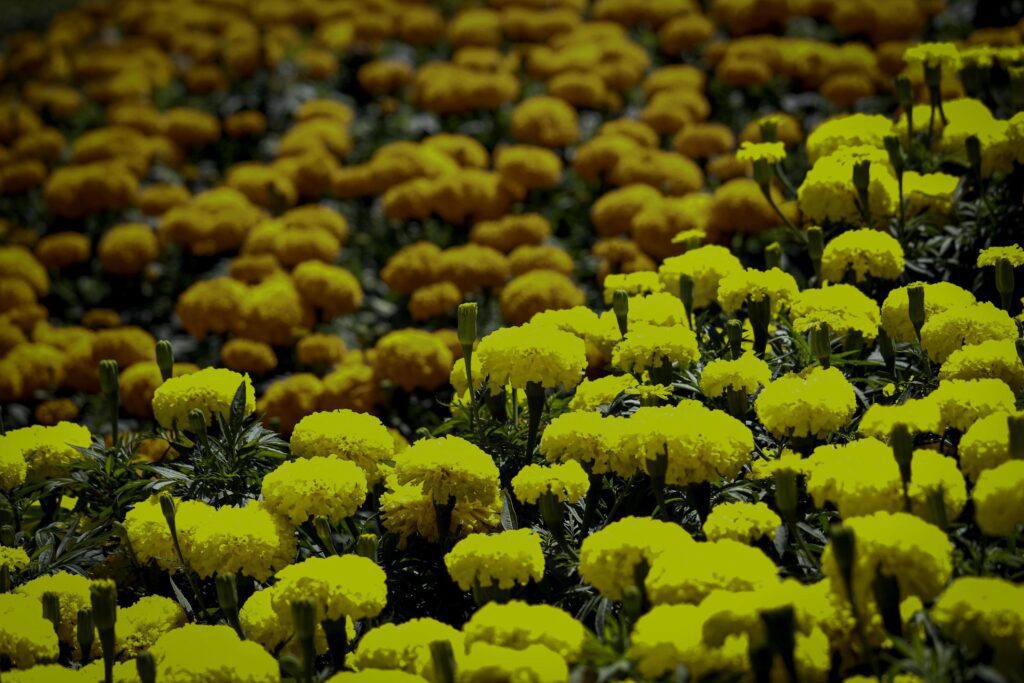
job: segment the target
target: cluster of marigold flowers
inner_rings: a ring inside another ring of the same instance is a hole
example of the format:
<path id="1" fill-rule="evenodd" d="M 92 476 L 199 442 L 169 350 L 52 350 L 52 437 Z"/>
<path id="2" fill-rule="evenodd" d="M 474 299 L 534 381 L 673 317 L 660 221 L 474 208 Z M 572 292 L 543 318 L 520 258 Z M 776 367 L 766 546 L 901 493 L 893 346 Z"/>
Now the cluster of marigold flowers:
<path id="1" fill-rule="evenodd" d="M 925 638 L 925 614 L 942 638 L 1007 676 L 1024 668 L 1024 588 L 1000 576 L 963 573 L 955 532 L 1013 556 L 1024 519 L 1024 346 L 1014 273 L 1024 262 L 1014 231 L 1000 224 L 971 258 L 972 281 L 938 282 L 916 268 L 918 229 L 959 229 L 958 205 L 968 186 L 991 215 L 986 188 L 1024 176 L 1024 24 L 973 31 L 959 44 L 918 40 L 944 8 L 942 0 L 713 0 L 705 12 L 695 0 L 498 0 L 457 8 L 401 1 L 119 2 L 86 4 L 57 16 L 43 33 L 11 36 L 0 68 L 11 95 L 0 101 L 0 191 L 5 209 L 0 250 L 0 396 L 8 428 L 0 437 L 0 495 L 14 503 L 84 467 L 88 450 L 118 443 L 118 425 L 130 425 L 140 462 L 179 458 L 170 443 L 227 421 L 237 401 L 287 442 L 287 457 L 261 480 L 258 498 L 220 507 L 172 485 L 119 514 L 124 561 L 175 588 L 139 597 L 134 587 L 63 571 L 40 575 L 21 527 L 0 523 L 0 669 L 8 680 L 313 681 L 318 661 L 339 681 L 562 681 L 614 650 L 622 679 L 659 680 L 678 675 L 812 681 L 924 680 L 926 671 L 898 667 L 886 678 L 876 658 L 898 638 Z M 429 546 L 440 571 L 477 606 L 463 623 L 387 620 L 396 607 L 378 546 L 386 537 L 398 549 Z M 775 87 L 816 96 L 836 114 L 819 122 L 766 106 L 740 121 L 715 121 L 722 88 L 753 102 Z M 601 605 L 601 624 L 542 592 L 567 560 L 574 586 Z M 642 486 L 651 493 L 652 515 L 623 515 L 598 500 Z M 517 429 L 524 441 L 512 458 L 482 438 L 477 422 Z M 181 588 L 218 597 L 216 619 L 182 606 Z M 792 22 L 827 26 L 843 43 L 780 34 Z M 444 415 L 443 428 L 407 422 L 411 398 Z M 369 518 L 375 530 L 336 548 L 339 531 Z M 782 575 L 780 544 L 814 580 Z M 871 97 L 898 103 L 889 114 L 853 113 Z M 803 527 L 827 517 L 831 534 L 812 539 Z M 1009 104 L 989 98 L 992 82 L 1004 84 Z M 300 95 L 277 93 L 281 81 L 301 83 Z M 513 528 L 509 508 L 536 523 Z M 415 126 L 399 135 L 387 128 L 396 119 Z"/>

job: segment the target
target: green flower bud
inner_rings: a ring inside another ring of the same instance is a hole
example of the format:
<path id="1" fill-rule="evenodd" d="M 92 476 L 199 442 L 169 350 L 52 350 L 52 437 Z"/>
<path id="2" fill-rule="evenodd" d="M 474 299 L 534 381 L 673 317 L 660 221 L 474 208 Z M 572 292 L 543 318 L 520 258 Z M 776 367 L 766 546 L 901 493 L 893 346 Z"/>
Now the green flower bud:
<path id="1" fill-rule="evenodd" d="M 356 554 L 376 562 L 378 553 L 379 539 L 377 535 L 372 533 L 362 533 L 356 541 Z"/>
<path id="2" fill-rule="evenodd" d="M 457 321 L 458 319 L 457 331 L 459 342 L 464 347 L 468 346 L 472 347 L 476 341 L 477 337 L 478 304 L 474 302 L 468 302 L 460 305 L 457 311 Z"/>
<path id="3" fill-rule="evenodd" d="M 628 320 L 629 300 L 628 293 L 622 289 L 614 290 L 613 297 L 613 311 L 616 317 L 620 333 L 623 337 L 627 333 L 628 327 Z"/>
<path id="4" fill-rule="evenodd" d="M 159 340 L 156 345 L 156 357 L 158 366 L 160 370 L 162 379 L 165 381 L 169 379 L 173 376 L 173 371 L 174 357 L 173 348 L 170 342 L 166 340 Z"/>
<path id="5" fill-rule="evenodd" d="M 156 664 L 153 656 L 148 650 L 139 654 L 136 659 L 136 669 L 141 683 L 155 683 L 156 679 Z"/>
<path id="6" fill-rule="evenodd" d="M 91 658 L 92 647 L 95 640 L 95 628 L 92 611 L 88 608 L 83 608 L 78 610 L 77 617 L 78 615 L 76 630 L 77 639 L 81 653 L 82 662 L 85 663 Z"/>
<path id="7" fill-rule="evenodd" d="M 101 391 L 105 397 L 117 397 L 119 393 L 119 371 L 117 362 L 114 360 L 101 360 L 99 367 L 99 374 Z"/>
<path id="8" fill-rule="evenodd" d="M 781 269 L 782 253 L 781 245 L 777 242 L 772 242 L 765 247 L 764 254 L 766 266 L 766 269 L 779 268 Z"/>
<path id="9" fill-rule="evenodd" d="M 975 135 L 970 135 L 965 139 L 965 144 L 968 162 L 971 168 L 976 174 L 980 174 L 982 166 L 982 150 L 979 138 Z"/>
<path id="10" fill-rule="evenodd" d="M 789 470 L 777 470 L 774 476 L 775 490 L 775 502 L 785 521 L 790 522 L 795 521 L 798 503 L 797 474 Z"/>
<path id="11" fill-rule="evenodd" d="M 679 275 L 679 296 L 683 303 L 688 317 L 692 321 L 692 314 L 694 298 L 694 283 L 693 278 L 686 274 Z"/>
<path id="12" fill-rule="evenodd" d="M 899 137 L 894 136 L 885 136 L 884 141 L 885 147 L 889 157 L 890 162 L 896 173 L 897 177 L 903 175 L 905 168 L 905 159 Z"/>
<path id="13" fill-rule="evenodd" d="M 852 603 L 852 585 L 856 546 L 855 534 L 851 528 L 840 525 L 832 528 L 831 535 L 831 544 L 833 555 L 838 567 L 845 586 Z"/>
<path id="14" fill-rule="evenodd" d="M 879 328 L 878 338 L 877 338 L 879 350 L 888 371 L 891 374 L 895 372 L 896 349 L 893 341 L 883 329 Z"/>
<path id="15" fill-rule="evenodd" d="M 810 345 L 812 353 L 822 366 L 827 369 L 830 365 L 831 349 L 831 339 L 829 330 L 827 326 L 823 324 L 810 332 Z"/>
<path id="16" fill-rule="evenodd" d="M 923 286 L 918 284 L 907 287 L 908 301 L 908 316 L 919 340 L 921 331 L 926 317 L 925 298 L 925 292 Z"/>
<path id="17" fill-rule="evenodd" d="M 327 554 L 334 555 L 338 554 L 333 538 L 333 530 L 328 519 L 322 516 L 316 516 L 313 521 L 316 534 L 321 543 L 324 547 Z"/>
<path id="18" fill-rule="evenodd" d="M 106 579 L 94 580 L 90 587 L 90 596 L 94 622 L 102 640 L 105 631 L 112 631 L 115 625 L 117 605 L 116 600 L 116 585 L 112 580 Z"/>
<path id="19" fill-rule="evenodd" d="M 195 408 L 189 411 L 188 416 L 189 430 L 193 433 L 200 437 L 200 439 L 205 439 L 207 432 L 206 415 L 200 408 Z"/>
<path id="20" fill-rule="evenodd" d="M 902 636 L 902 620 L 900 610 L 900 588 L 897 578 L 885 573 L 879 566 L 872 584 L 872 589 L 879 612 L 882 618 L 883 625 L 889 634 L 898 637 Z"/>
<path id="21" fill-rule="evenodd" d="M 42 613 L 44 618 L 50 621 L 53 625 L 55 630 L 59 629 L 61 621 L 60 612 L 60 599 L 58 594 L 53 592 L 44 592 L 42 596 Z"/>
<path id="22" fill-rule="evenodd" d="M 316 604 L 311 600 L 304 599 L 297 600 L 291 604 L 295 634 L 298 639 L 303 640 L 313 640 L 317 623 L 316 614 Z"/>
<path id="23" fill-rule="evenodd" d="M 454 683 L 456 672 L 455 656 L 450 641 L 444 640 L 431 642 L 429 646 L 431 654 L 433 666 L 434 678 L 435 683 Z"/>
<path id="24" fill-rule="evenodd" d="M 742 354 L 742 347 L 743 325 L 741 321 L 737 319 L 731 319 L 726 322 L 725 329 L 731 355 L 733 359 L 738 359 Z"/>
<path id="25" fill-rule="evenodd" d="M 778 126 L 776 121 L 771 119 L 765 119 L 759 122 L 759 127 L 761 135 L 761 141 L 766 143 L 771 142 L 775 142 L 778 140 L 777 131 Z"/>

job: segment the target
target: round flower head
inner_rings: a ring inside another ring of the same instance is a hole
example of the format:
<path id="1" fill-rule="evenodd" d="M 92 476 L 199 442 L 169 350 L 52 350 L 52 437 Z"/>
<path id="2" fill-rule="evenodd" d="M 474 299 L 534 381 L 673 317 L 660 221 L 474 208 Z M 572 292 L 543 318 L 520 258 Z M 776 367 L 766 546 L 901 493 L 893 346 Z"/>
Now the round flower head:
<path id="1" fill-rule="evenodd" d="M 526 504 L 536 504 L 542 495 L 551 494 L 560 502 L 575 503 L 584 497 L 589 489 L 590 483 L 587 473 L 577 461 L 571 460 L 564 463 L 552 465 L 525 465 L 510 482 L 517 499 Z"/>
<path id="2" fill-rule="evenodd" d="M 11 430 L 0 436 L 0 468 L 0 487 L 9 489 L 26 481 L 40 481 L 65 474 L 72 463 L 83 458 L 78 449 L 88 447 L 92 442 L 92 436 L 87 427 L 68 422 L 60 422 L 53 426 L 43 426 L 37 425 Z"/>
<path id="3" fill-rule="evenodd" d="M 264 477 L 262 485 L 262 496 L 267 509 L 297 525 L 311 517 L 322 516 L 336 522 L 349 517 L 361 506 L 366 497 L 367 489 L 366 474 L 354 463 L 334 457 L 313 457 L 286 462 Z"/>
<path id="4" fill-rule="evenodd" d="M 227 420 L 232 402 L 240 386 L 244 384 L 245 405 L 244 410 L 246 416 L 255 410 L 255 391 L 248 376 L 224 369 L 205 368 L 197 372 L 170 378 L 155 390 L 153 400 L 153 412 L 160 425 L 167 429 L 182 428 L 188 425 L 188 413 L 195 409 L 201 410 L 209 424 L 212 419 L 212 414 L 217 413 Z"/>
<path id="5" fill-rule="evenodd" d="M 577 662 L 583 654 L 589 635 L 587 629 L 570 614 L 554 606 L 543 604 L 529 604 L 516 600 L 505 603 L 490 602 L 480 608 L 463 627 L 466 643 L 470 647 L 477 642 L 482 642 L 523 651 L 532 645 L 541 645 L 555 652 L 569 663 Z"/>
<path id="6" fill-rule="evenodd" d="M 1024 638 L 1024 587 L 1002 578 L 963 576 L 954 580 L 936 601 L 930 613 L 935 622 L 946 635 L 974 652 L 978 652 L 986 645 L 995 650 L 995 661 L 1012 661 L 1019 656 Z"/>
<path id="7" fill-rule="evenodd" d="M 599 474 L 611 471 L 628 478 L 637 472 L 639 463 L 622 450 L 621 443 L 628 419 L 619 417 L 604 417 L 598 412 L 580 411 L 565 413 L 552 420 L 542 433 L 539 447 L 546 460 L 553 462 L 566 462 L 575 460 L 587 465 L 591 472 Z"/>
<path id="8" fill-rule="evenodd" d="M 779 163 L 785 160 L 786 156 L 785 144 L 781 142 L 768 142 L 756 143 L 748 141 L 743 141 L 736 155 L 737 160 L 751 162 L 764 161 L 770 164 L 774 164 Z"/>
<path id="9" fill-rule="evenodd" d="M 386 492 L 381 495 L 380 502 L 382 525 L 388 531 L 399 537 L 399 547 L 404 547 L 411 536 L 415 534 L 430 542 L 439 541 L 437 514 L 437 508 L 431 494 L 424 492 L 422 484 L 398 485 L 396 477 L 389 477 Z M 489 531 L 499 526 L 499 515 L 502 504 L 495 487 L 494 498 L 484 501 L 455 501 L 448 532 L 449 538 L 457 538 L 469 534 Z"/>
<path id="10" fill-rule="evenodd" d="M 688 603 L 697 604 L 714 590 L 748 591 L 768 586 L 777 582 L 778 569 L 763 551 L 740 541 L 725 538 L 718 540 L 684 545 L 677 549 L 667 551 L 655 559 L 645 580 L 645 586 L 648 597 L 654 605 Z"/>
<path id="11" fill-rule="evenodd" d="M 817 289 L 806 289 L 798 294 L 791 307 L 794 330 L 802 334 L 814 331 L 824 324 L 833 335 L 846 335 L 852 333 L 860 333 L 865 340 L 873 340 L 877 336 L 880 323 L 880 316 L 877 304 L 854 286 L 843 284 L 839 284 Z"/>
<path id="12" fill-rule="evenodd" d="M 664 292 L 658 292 L 653 294 L 633 296 L 629 298 L 628 323 L 630 327 L 634 325 L 652 325 L 664 327 L 683 326 L 688 328 L 689 324 L 684 304 L 678 297 Z M 607 315 L 615 312 L 605 312 L 603 316 Z"/>
<path id="13" fill-rule="evenodd" d="M 336 674 L 327 679 L 327 683 L 423 683 L 426 679 L 425 677 L 397 670 L 365 668 L 358 671 L 343 671 Z"/>
<path id="14" fill-rule="evenodd" d="M 341 555 L 322 558 L 312 557 L 278 571 L 276 575 L 277 582 L 272 588 L 272 607 L 280 618 L 290 620 L 292 602 L 304 599 L 312 600 L 316 604 L 318 621 L 326 620 L 339 620 L 344 617 L 355 620 L 376 616 L 385 608 L 387 596 L 386 573 L 369 559 L 356 555 Z"/>
<path id="15" fill-rule="evenodd" d="M 939 426 L 943 429 L 952 428 L 965 433 L 978 420 L 993 413 L 1000 412 L 1013 412 L 1015 404 L 1013 392 L 1004 382 L 996 379 L 981 379 L 977 380 L 948 380 L 940 381 L 938 388 L 925 399 L 938 404 L 941 418 Z"/>
<path id="16" fill-rule="evenodd" d="M 848 518 L 880 511 L 895 512 L 901 510 L 903 505 L 901 480 L 898 466 L 891 448 L 877 439 L 867 438 L 841 445 L 826 445 L 817 448 L 807 462 L 808 473 L 807 488 L 818 507 L 823 507 L 826 502 L 834 502 L 842 517 Z"/>
<path id="17" fill-rule="evenodd" d="M 271 513 L 261 501 L 251 501 L 244 507 L 227 506 L 217 509 L 194 528 L 189 537 L 187 557 L 193 571 L 204 578 L 219 574 L 232 574 L 239 573 L 265 582 L 275 571 L 295 561 L 296 545 L 293 528 L 283 519 Z"/>
<path id="18" fill-rule="evenodd" d="M 984 470 L 991 469 L 1011 459 L 1008 419 L 1011 416 L 1024 416 L 1024 413 L 1014 412 L 1010 409 L 996 411 L 977 420 L 969 427 L 960 442 L 959 447 L 960 465 L 965 475 L 975 482 Z"/>
<path id="19" fill-rule="evenodd" d="M 675 670 L 681 665 L 685 666 L 690 675 L 699 679 L 705 675 L 726 672 L 742 672 L 748 668 L 747 641 L 739 637 L 730 638 L 720 647 L 713 647 L 705 644 L 703 634 L 706 611 L 695 605 L 683 604 L 663 604 L 656 606 L 637 620 L 631 636 L 631 642 L 627 655 L 641 674 L 652 679 L 657 679 Z"/>
<path id="20" fill-rule="evenodd" d="M 380 339 L 375 347 L 377 354 L 377 368 L 383 378 L 390 380 L 407 392 L 418 388 L 433 391 L 446 383 L 454 360 L 451 350 L 436 336 L 424 330 L 412 329 L 392 331 Z"/>
<path id="21" fill-rule="evenodd" d="M 942 69 L 954 73 L 960 69 L 960 52 L 953 43 L 943 42 L 932 42 L 930 43 L 920 43 L 907 48 L 903 54 L 903 59 L 909 66 L 922 66 Z"/>
<path id="22" fill-rule="evenodd" d="M 771 379 L 771 371 L 768 364 L 749 351 L 736 360 L 716 359 L 706 364 L 701 374 L 700 387 L 704 395 L 713 398 L 721 397 L 728 390 L 742 391 L 747 394 L 756 393 L 759 388 L 769 383 Z"/>
<path id="23" fill-rule="evenodd" d="M 798 191 L 799 206 L 804 215 L 815 223 L 835 223 L 858 224 L 863 220 L 857 191 L 852 181 L 854 169 L 860 163 L 867 162 L 869 167 L 868 204 L 872 218 L 880 224 L 882 218 L 893 215 L 898 205 L 898 184 L 892 170 L 885 150 L 880 146 L 876 147 L 860 146 L 842 148 L 817 160 L 807 174 Z"/>
<path id="24" fill-rule="evenodd" d="M 587 364 L 585 343 L 573 334 L 543 326 L 528 324 L 518 327 L 501 328 L 482 339 L 477 350 L 483 371 L 493 392 L 499 392 L 508 384 L 514 389 L 524 389 L 531 381 L 547 388 L 571 389 L 577 385 L 582 377 Z"/>
<path id="25" fill-rule="evenodd" d="M 812 164 L 824 156 L 832 154 L 845 148 L 864 146 L 884 150 L 884 138 L 892 134 L 893 130 L 892 120 L 883 115 L 852 114 L 834 117 L 820 124 L 807 138 L 808 155 Z"/>
<path id="26" fill-rule="evenodd" d="M 776 530 L 781 524 L 781 518 L 764 503 L 726 502 L 714 507 L 705 521 L 703 529 L 709 541 L 716 541 L 725 539 L 746 543 L 752 543 L 764 537 L 773 538 Z"/>
<path id="27" fill-rule="evenodd" d="M 661 554 L 679 547 L 690 548 L 694 541 L 683 528 L 673 523 L 642 517 L 625 517 L 608 525 L 586 537 L 582 543 L 578 569 L 583 580 L 592 585 L 602 596 L 612 600 L 621 600 L 625 589 L 636 584 L 635 570 L 644 562 L 649 568 Z"/>
<path id="28" fill-rule="evenodd" d="M 886 332 L 894 341 L 911 342 L 916 339 L 915 332 L 909 317 L 909 304 L 908 287 L 901 287 L 891 291 L 882 304 L 881 315 L 882 325 Z M 976 302 L 974 295 L 949 281 L 930 284 L 914 284 L 924 288 L 925 321 L 949 309 L 960 309 L 968 307 Z"/>
<path id="29" fill-rule="evenodd" d="M 846 426 L 853 415 L 856 405 L 856 399 L 853 387 L 837 368 L 826 369 L 815 366 L 801 373 L 791 373 L 781 376 L 763 389 L 755 404 L 756 414 L 764 426 L 775 436 L 807 437 L 812 436 L 821 438 Z"/>
<path id="30" fill-rule="evenodd" d="M 90 607 L 90 580 L 82 576 L 61 571 L 54 574 L 40 576 L 29 581 L 14 589 L 14 595 L 34 600 L 36 609 L 41 613 L 41 605 L 45 593 L 55 593 L 59 600 L 60 622 L 55 633 L 63 643 L 75 644 L 79 610 Z M 54 631 L 51 625 L 50 632 Z"/>
<path id="31" fill-rule="evenodd" d="M 505 648 L 482 642 L 476 642 L 460 662 L 459 675 L 459 683 L 489 683 L 495 681 L 530 681 L 534 683 L 559 683 L 568 680 L 569 672 L 565 660 L 555 652 L 541 645 L 533 645 L 520 649 Z"/>
<path id="32" fill-rule="evenodd" d="M 1004 311 L 987 302 L 981 302 L 968 306 L 954 307 L 932 316 L 927 316 L 921 331 L 921 345 L 932 360 L 942 363 L 954 352 L 967 345 L 972 345 L 991 340 L 1015 340 L 1017 336 L 1017 328 L 1012 318 Z"/>
<path id="33" fill-rule="evenodd" d="M 993 267 L 997 266 L 1000 261 L 1007 261 L 1015 268 L 1024 265 L 1024 251 L 1019 244 L 1015 244 L 1004 247 L 989 247 L 980 251 L 977 260 L 977 265 L 979 268 L 989 266 Z"/>
<path id="34" fill-rule="evenodd" d="M 6 569 L 10 574 L 14 574 L 24 568 L 29 564 L 29 558 L 27 554 L 23 549 L 16 547 L 9 547 L 0 545 L 0 569 Z"/>
<path id="35" fill-rule="evenodd" d="M 941 417 L 938 404 L 934 401 L 926 399 L 910 399 L 903 403 L 896 405 L 872 404 L 864 414 L 859 424 L 859 431 L 863 434 L 887 443 L 894 428 L 899 425 L 906 427 L 911 434 L 928 433 L 936 433 L 940 431 Z"/>
<path id="36" fill-rule="evenodd" d="M 394 452 L 394 441 L 384 425 L 374 416 L 345 409 L 313 413 L 300 420 L 293 430 L 290 442 L 291 454 L 296 457 L 307 458 L 333 456 L 354 462 L 362 468 L 371 484 L 379 479 L 379 463 L 392 459 Z"/>
<path id="37" fill-rule="evenodd" d="M 416 681 L 434 680 L 433 661 L 430 644 L 440 641 L 450 643 L 458 660 L 464 649 L 463 633 L 451 626 L 431 618 L 417 618 L 399 624 L 391 623 L 382 624 L 365 633 L 359 642 L 353 655 L 354 668 L 360 671 L 369 669 L 384 672 L 404 672 L 417 675 Z"/>
<path id="38" fill-rule="evenodd" d="M 720 281 L 728 275 L 742 271 L 743 267 L 738 259 L 727 248 L 717 245 L 708 245 L 688 251 L 684 254 L 665 259 L 658 271 L 665 288 L 668 292 L 678 296 L 680 275 L 688 275 L 694 281 L 693 308 L 698 309 L 709 307 L 716 299 Z"/>
<path id="39" fill-rule="evenodd" d="M 143 596 L 129 607 L 119 609 L 117 615 L 117 627 L 115 631 L 117 639 L 116 649 L 124 658 L 135 658 L 143 651 L 147 650 L 165 633 L 173 629 L 180 628 L 186 624 L 186 615 L 183 609 L 175 600 L 157 595 Z"/>
<path id="40" fill-rule="evenodd" d="M 671 364 L 676 363 L 684 367 L 691 365 L 699 359 L 700 355 L 695 334 L 689 327 L 680 325 L 665 327 L 648 324 L 638 324 L 630 327 L 625 336 L 613 349 L 612 364 L 623 371 L 639 374 L 651 368 L 658 368 L 667 363 Z"/>
<path id="41" fill-rule="evenodd" d="M 472 534 L 457 543 L 444 559 L 449 573 L 462 590 L 469 590 L 474 587 L 485 588 L 493 585 L 506 590 L 516 585 L 526 585 L 530 580 L 540 581 L 544 573 L 544 559 L 540 537 L 530 529 L 517 529 L 493 534 Z"/>
<path id="42" fill-rule="evenodd" d="M 1024 521 L 1024 461 L 1012 460 L 982 472 L 978 477 L 972 496 L 975 506 L 975 518 L 980 529 L 989 536 L 1010 536 Z"/>
<path id="43" fill-rule="evenodd" d="M 276 660 L 255 642 L 241 640 L 231 627 L 223 625 L 207 625 L 189 624 L 165 633 L 149 650 L 156 662 L 157 680 L 173 683 L 185 683 L 189 681 L 202 681 L 212 683 L 242 682 L 247 683 L 269 683 L 279 680 L 279 672 Z"/>
<path id="44" fill-rule="evenodd" d="M 470 442 L 454 436 L 430 439 L 422 439 L 396 455 L 396 473 L 399 484 L 419 484 L 436 503 L 447 503 L 452 497 L 456 500 L 485 502 L 494 499 L 499 485 L 498 470 L 491 456 Z"/>
<path id="45" fill-rule="evenodd" d="M 664 291 L 664 287 L 657 273 L 650 271 L 641 271 L 632 273 L 610 274 L 605 278 L 603 285 L 604 302 L 607 306 L 611 304 L 616 291 L 621 290 L 626 291 L 627 295 L 632 296 L 651 294 Z"/>
<path id="46" fill-rule="evenodd" d="M 963 347 L 951 353 L 943 364 L 940 373 L 940 380 L 952 379 L 967 380 L 989 378 L 1002 380 L 1018 394 L 1024 390 L 1024 364 L 1017 352 L 1015 340 L 1001 339 L 987 341 Z"/>
<path id="47" fill-rule="evenodd" d="M 579 384 L 569 406 L 570 411 L 592 411 L 609 404 L 618 396 L 638 387 L 639 383 L 633 375 L 625 374 L 623 375 L 610 375 L 593 380 L 586 379 Z"/>
<path id="48" fill-rule="evenodd" d="M 40 602 L 37 598 L 13 593 L 2 593 L 0 597 L 0 654 L 11 661 L 15 667 L 24 668 L 33 666 L 37 662 L 57 659 L 59 651 L 59 642 L 51 621 L 43 617 Z M 87 599 L 84 606 L 89 604 Z"/>
<path id="49" fill-rule="evenodd" d="M 718 300 L 724 311 L 731 313 L 740 309 L 748 300 L 761 301 L 767 297 L 770 301 L 770 307 L 773 314 L 777 314 L 783 306 L 787 306 L 798 294 L 798 286 L 793 276 L 778 268 L 772 268 L 766 271 L 747 269 L 734 272 L 722 278 L 718 288 Z"/>
<path id="50" fill-rule="evenodd" d="M 952 561 L 953 547 L 943 530 L 913 515 L 902 513 L 878 512 L 870 515 L 850 518 L 843 524 L 853 532 L 855 540 L 852 595 L 868 624 L 877 612 L 873 588 L 876 573 L 880 572 L 897 580 L 902 598 L 915 596 L 926 602 L 934 599 L 948 583 L 952 573 Z M 849 601 L 831 543 L 826 547 L 822 560 L 822 572 L 829 578 L 833 593 L 843 604 Z"/>
<path id="51" fill-rule="evenodd" d="M 929 497 L 935 494 L 941 494 L 947 519 L 954 520 L 958 518 L 967 501 L 966 483 L 955 458 L 946 457 L 937 451 L 921 449 L 913 451 L 911 470 L 911 480 L 907 491 L 911 502 L 911 510 L 915 515 L 927 519 L 932 519 L 933 513 L 930 509 Z"/>
<path id="52" fill-rule="evenodd" d="M 126 513 L 124 524 L 134 554 L 142 564 L 153 560 L 163 569 L 173 571 L 178 568 L 179 563 L 166 520 L 163 514 L 158 494 L 136 504 Z M 175 501 L 175 517 L 178 539 L 184 555 L 188 557 L 192 549 L 192 540 L 197 529 L 205 524 L 207 519 L 214 513 L 214 508 L 200 501 Z"/>
<path id="53" fill-rule="evenodd" d="M 881 231 L 867 228 L 844 232 L 831 240 L 825 247 L 821 258 L 822 276 L 824 280 L 836 283 L 842 282 L 851 270 L 857 282 L 863 282 L 869 276 L 881 279 L 898 279 L 904 268 L 904 258 L 902 246 L 893 236 Z"/>

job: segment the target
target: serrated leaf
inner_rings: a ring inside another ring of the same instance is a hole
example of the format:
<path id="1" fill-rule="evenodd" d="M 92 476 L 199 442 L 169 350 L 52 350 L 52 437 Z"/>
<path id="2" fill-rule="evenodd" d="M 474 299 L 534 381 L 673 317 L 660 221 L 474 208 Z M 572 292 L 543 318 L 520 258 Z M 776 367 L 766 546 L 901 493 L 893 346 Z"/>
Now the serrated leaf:
<path id="1" fill-rule="evenodd" d="M 514 508 L 514 504 L 508 491 L 503 489 L 502 492 L 502 507 L 500 515 L 501 524 L 504 530 L 514 530 L 518 528 L 518 520 Z"/>
<path id="2" fill-rule="evenodd" d="M 176 599 L 185 611 L 190 617 L 194 616 L 194 612 L 192 606 L 183 593 L 179 588 L 174 580 L 173 576 L 169 576 L 169 580 Z"/>
<path id="3" fill-rule="evenodd" d="M 246 388 L 244 380 L 239 386 L 235 393 L 230 406 L 230 413 L 229 421 L 231 428 L 235 431 L 239 430 L 245 415 L 246 393 Z"/>

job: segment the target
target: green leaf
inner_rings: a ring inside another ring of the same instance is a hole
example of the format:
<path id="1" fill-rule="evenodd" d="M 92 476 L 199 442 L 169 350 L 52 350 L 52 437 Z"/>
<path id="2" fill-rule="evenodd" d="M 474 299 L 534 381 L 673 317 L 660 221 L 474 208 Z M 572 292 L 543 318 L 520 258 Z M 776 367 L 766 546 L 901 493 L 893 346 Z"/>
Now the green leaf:
<path id="1" fill-rule="evenodd" d="M 518 522 L 511 496 L 507 490 L 503 488 L 502 493 L 502 507 L 500 515 L 501 523 L 504 530 L 514 530 L 518 528 Z"/>
<path id="2" fill-rule="evenodd" d="M 232 430 L 237 432 L 240 428 L 245 415 L 246 393 L 245 383 L 243 380 L 236 391 L 231 403 L 229 421 Z"/>

